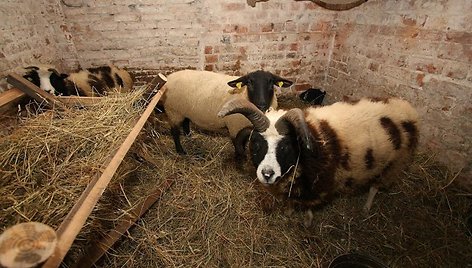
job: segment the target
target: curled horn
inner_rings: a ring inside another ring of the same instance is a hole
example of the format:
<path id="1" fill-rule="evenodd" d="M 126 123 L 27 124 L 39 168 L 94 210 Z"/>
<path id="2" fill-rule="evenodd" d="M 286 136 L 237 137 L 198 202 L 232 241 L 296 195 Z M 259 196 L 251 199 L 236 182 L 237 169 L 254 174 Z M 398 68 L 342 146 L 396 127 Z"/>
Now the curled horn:
<path id="1" fill-rule="evenodd" d="M 248 101 L 244 99 L 237 98 L 229 101 L 224 104 L 222 108 L 218 114 L 219 117 L 223 117 L 229 115 L 239 113 L 245 116 L 253 125 L 256 131 L 263 132 L 269 127 L 270 123 L 269 119 L 265 116 L 263 112 L 258 109 L 255 105 Z"/>
<path id="2" fill-rule="evenodd" d="M 297 134 L 301 139 L 304 144 L 308 150 L 312 150 L 313 146 L 312 147 L 311 136 L 310 131 L 307 125 L 305 120 L 303 111 L 297 107 L 286 112 L 283 116 L 279 118 L 275 124 L 276 129 L 280 134 L 285 135 L 289 134 L 290 130 L 290 126 L 293 126 Z"/>

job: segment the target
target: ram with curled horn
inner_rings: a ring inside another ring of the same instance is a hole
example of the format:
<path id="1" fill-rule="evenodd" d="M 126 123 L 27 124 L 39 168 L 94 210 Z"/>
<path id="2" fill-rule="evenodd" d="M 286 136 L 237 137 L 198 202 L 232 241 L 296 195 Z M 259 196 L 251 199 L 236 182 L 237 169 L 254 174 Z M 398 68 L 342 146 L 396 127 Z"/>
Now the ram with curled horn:
<path id="1" fill-rule="evenodd" d="M 412 157 L 418 144 L 418 113 L 407 101 L 395 98 L 379 100 L 366 98 L 354 103 L 341 102 L 322 107 L 312 107 L 302 110 L 297 108 L 289 110 L 270 110 L 264 114 L 252 104 L 244 100 L 228 101 L 219 112 L 220 117 L 238 113 L 244 115 L 253 125 L 253 129 L 245 129 L 245 138 L 249 145 L 250 158 L 255 166 L 258 180 L 271 192 L 277 196 L 288 201 L 290 209 L 297 208 L 307 211 L 305 224 L 310 225 L 313 217 L 312 208 L 325 204 L 338 193 L 351 192 L 371 186 L 364 210 L 369 211 L 379 187 L 388 186 L 397 179 Z"/>

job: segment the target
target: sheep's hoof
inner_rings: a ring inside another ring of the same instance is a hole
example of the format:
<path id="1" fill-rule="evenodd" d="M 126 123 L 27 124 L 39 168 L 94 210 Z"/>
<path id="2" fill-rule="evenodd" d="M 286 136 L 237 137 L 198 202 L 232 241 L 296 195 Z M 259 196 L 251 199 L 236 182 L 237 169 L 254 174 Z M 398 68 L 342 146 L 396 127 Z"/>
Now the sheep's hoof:
<path id="1" fill-rule="evenodd" d="M 177 153 L 180 155 L 186 155 L 187 153 L 181 148 L 176 148 Z"/>
<path id="2" fill-rule="evenodd" d="M 304 222 L 304 226 L 307 228 L 311 227 L 313 223 L 313 217 L 314 219 L 313 212 L 309 209 L 308 209 L 305 214 L 303 224 Z"/>

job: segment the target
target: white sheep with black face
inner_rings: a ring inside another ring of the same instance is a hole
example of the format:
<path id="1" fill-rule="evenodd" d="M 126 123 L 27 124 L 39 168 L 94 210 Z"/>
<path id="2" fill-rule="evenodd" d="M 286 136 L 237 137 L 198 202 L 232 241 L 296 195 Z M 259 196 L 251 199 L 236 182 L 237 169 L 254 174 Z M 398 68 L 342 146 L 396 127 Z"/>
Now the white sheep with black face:
<path id="1" fill-rule="evenodd" d="M 363 99 L 356 103 L 339 102 L 329 106 L 309 108 L 303 111 L 297 108 L 287 111 L 279 110 L 263 114 L 250 103 L 240 100 L 227 102 L 218 114 L 222 117 L 236 113 L 244 114 L 253 124 L 254 129 L 249 139 L 249 149 L 258 180 L 269 190 L 279 196 L 287 199 L 292 204 L 300 205 L 308 210 L 309 222 L 312 218 L 311 208 L 329 201 L 336 193 L 347 192 L 366 186 L 371 186 L 365 208 L 366 212 L 370 209 L 375 195 L 381 186 L 386 186 L 395 181 L 410 161 L 418 143 L 418 114 L 408 102 L 395 98 L 388 99 Z"/>
<path id="2" fill-rule="evenodd" d="M 168 75 L 166 84 L 164 86 L 165 92 L 161 100 L 170 124 L 176 150 L 179 154 L 186 154 L 180 142 L 180 129 L 182 126 L 185 133 L 189 134 L 189 125 L 190 121 L 202 129 L 213 132 L 228 131 L 235 147 L 236 157 L 240 157 L 244 153 L 244 149 L 239 140 L 245 140 L 245 132 L 240 132 L 240 130 L 252 124 L 242 115 L 234 115 L 223 118 L 218 117 L 217 115 L 224 103 L 231 99 L 245 99 L 251 102 L 261 111 L 267 111 L 269 107 L 277 108 L 277 100 L 274 91 L 274 86 L 285 87 L 292 86 L 292 82 L 266 71 L 255 71 L 241 77 L 206 71 L 188 70 L 182 70 Z"/>

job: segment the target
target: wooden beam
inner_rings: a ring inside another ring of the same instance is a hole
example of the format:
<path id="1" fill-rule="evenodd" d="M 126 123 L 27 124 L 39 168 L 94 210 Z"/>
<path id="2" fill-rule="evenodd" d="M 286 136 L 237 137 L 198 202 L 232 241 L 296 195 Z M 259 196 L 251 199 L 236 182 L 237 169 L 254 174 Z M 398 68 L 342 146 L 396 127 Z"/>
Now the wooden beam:
<path id="1" fill-rule="evenodd" d="M 45 103 L 48 107 L 53 108 L 65 109 L 66 107 L 59 101 L 58 101 L 54 95 L 50 94 L 45 91 L 41 89 L 31 82 L 17 74 L 12 73 L 7 76 L 7 82 L 26 93 L 28 95 L 36 100 L 41 103 Z"/>
<path id="2" fill-rule="evenodd" d="M 19 101 L 27 95 L 24 92 L 17 88 L 12 88 L 4 92 L 0 93 L 0 108 L 5 106 Z"/>
<path id="3" fill-rule="evenodd" d="M 155 189 L 152 193 L 125 216 L 125 218 L 120 220 L 118 225 L 104 236 L 102 240 L 91 246 L 86 252 L 71 268 L 87 268 L 91 267 L 112 247 L 114 243 L 119 240 L 128 229 L 153 205 L 162 195 L 166 191 L 172 186 L 175 180 L 175 174 L 174 176 L 169 177 Z"/>
<path id="4" fill-rule="evenodd" d="M 4 92 L 0 93 L 0 114 L 5 115 L 12 115 L 16 114 L 17 110 L 17 104 L 21 102 L 27 96 L 24 92 L 19 89 L 15 88 L 12 88 Z"/>
<path id="5" fill-rule="evenodd" d="M 105 190 L 116 171 L 139 134 L 145 123 L 156 106 L 164 91 L 160 90 L 152 99 L 139 119 L 134 127 L 109 162 L 103 173 L 98 179 L 94 180 L 88 185 L 86 190 L 82 194 L 78 201 L 68 214 L 57 230 L 58 238 L 57 246 L 52 256 L 44 263 L 43 267 L 46 268 L 58 267 L 67 253 L 77 235 L 80 231 L 93 209 Z"/>
<path id="6" fill-rule="evenodd" d="M 163 74 L 159 73 L 156 77 L 154 77 L 148 85 L 143 94 L 145 99 L 148 100 L 152 99 L 152 96 L 158 92 L 167 81 L 167 79 Z"/>

